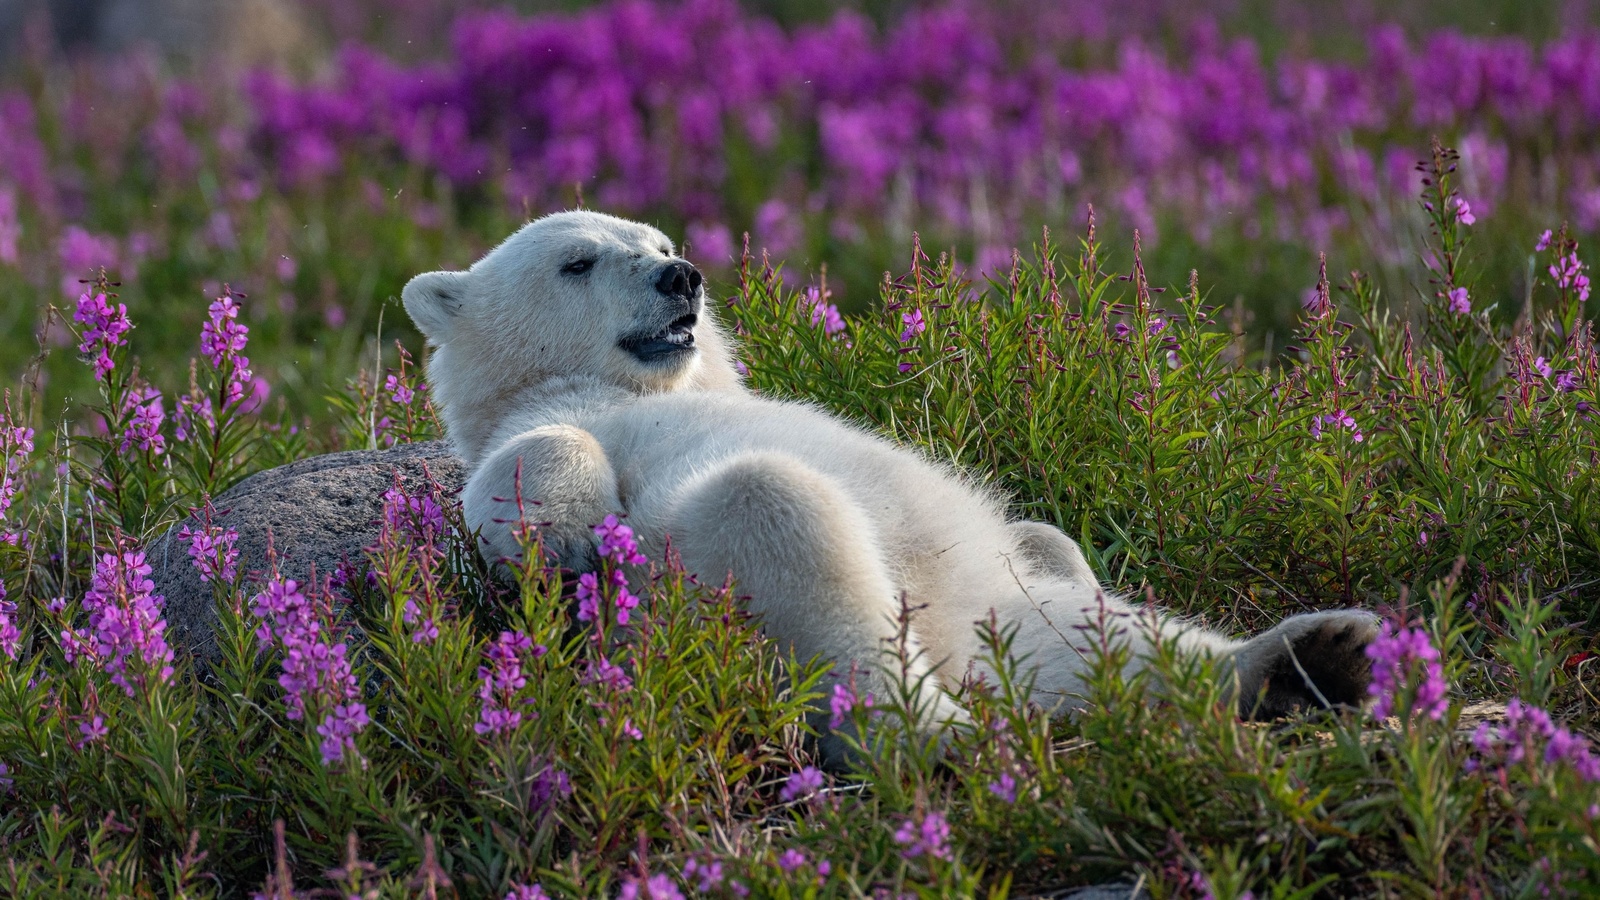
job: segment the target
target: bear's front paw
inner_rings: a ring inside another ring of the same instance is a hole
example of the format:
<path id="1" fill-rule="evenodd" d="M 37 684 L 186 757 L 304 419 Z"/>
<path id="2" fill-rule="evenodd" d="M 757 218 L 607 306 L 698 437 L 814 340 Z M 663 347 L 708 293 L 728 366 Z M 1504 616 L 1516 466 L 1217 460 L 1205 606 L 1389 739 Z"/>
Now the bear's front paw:
<path id="1" fill-rule="evenodd" d="M 1380 620 L 1371 613 L 1357 610 L 1340 610 L 1297 615 L 1245 643 L 1236 654 L 1240 685 L 1239 708 L 1242 717 L 1257 720 L 1279 718 L 1306 709 L 1360 706 L 1367 698 L 1372 666 L 1364 651 L 1378 633 Z"/>

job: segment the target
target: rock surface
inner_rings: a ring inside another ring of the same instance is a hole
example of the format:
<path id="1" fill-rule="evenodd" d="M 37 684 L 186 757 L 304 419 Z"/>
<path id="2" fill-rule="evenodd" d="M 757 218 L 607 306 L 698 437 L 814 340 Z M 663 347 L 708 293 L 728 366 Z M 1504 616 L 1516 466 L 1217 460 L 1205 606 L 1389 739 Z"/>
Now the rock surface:
<path id="1" fill-rule="evenodd" d="M 313 569 L 320 575 L 330 575 L 343 560 L 361 561 L 363 548 L 376 543 L 383 493 L 393 486 L 397 472 L 405 489 L 415 491 L 430 476 L 449 496 L 461 487 L 464 475 L 461 462 L 443 441 L 401 445 L 389 450 L 343 452 L 314 457 L 254 474 L 213 500 L 217 524 L 237 530 L 243 572 L 265 571 L 269 536 L 282 576 L 305 581 Z M 216 617 L 211 589 L 200 580 L 178 531 L 185 524 L 196 525 L 193 518 L 174 527 L 146 549 L 157 591 L 164 596 L 170 640 L 203 663 L 217 658 L 214 630 Z"/>

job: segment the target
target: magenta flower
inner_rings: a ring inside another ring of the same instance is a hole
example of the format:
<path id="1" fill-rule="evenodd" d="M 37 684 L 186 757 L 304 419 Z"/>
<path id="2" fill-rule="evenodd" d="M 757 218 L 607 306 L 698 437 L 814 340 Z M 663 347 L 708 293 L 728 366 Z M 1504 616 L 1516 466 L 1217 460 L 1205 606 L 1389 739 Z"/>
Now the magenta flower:
<path id="1" fill-rule="evenodd" d="M 598 618 L 601 604 L 603 600 L 598 584 L 598 576 L 594 572 L 580 574 L 576 595 L 578 602 L 577 619 L 582 622 L 590 622 Z"/>
<path id="2" fill-rule="evenodd" d="M 415 494 L 408 494 L 398 483 L 383 493 L 382 532 L 380 538 L 404 539 L 414 547 L 432 552 L 443 552 L 436 544 L 445 531 L 444 512 L 429 488 L 423 487 Z"/>
<path id="3" fill-rule="evenodd" d="M 899 336 L 899 342 L 906 345 L 917 336 L 925 332 L 927 326 L 922 313 L 921 309 L 914 309 L 908 312 L 903 313 L 901 317 L 903 329 Z"/>
<path id="4" fill-rule="evenodd" d="M 1320 440 L 1326 426 L 1335 429 L 1346 429 L 1352 432 L 1352 438 L 1356 443 L 1364 442 L 1364 435 L 1361 431 L 1357 422 L 1348 412 L 1342 409 L 1337 409 L 1332 414 L 1313 417 L 1310 428 L 1311 434 L 1314 439 Z"/>
<path id="5" fill-rule="evenodd" d="M 16 604 L 5 599 L 6 591 L 3 582 L 0 582 L 0 653 L 4 653 L 9 659 L 16 660 L 19 655 L 21 634 L 13 619 L 17 609 Z"/>
<path id="6" fill-rule="evenodd" d="M 260 622 L 255 633 L 263 649 L 274 646 L 282 652 L 282 673 L 278 680 L 285 691 L 288 719 L 297 720 L 321 719 L 316 731 L 322 738 L 319 747 L 325 765 L 337 764 L 356 751 L 354 736 L 371 723 L 364 705 L 358 701 L 361 689 L 352 671 L 346 645 L 335 638 L 333 613 L 328 593 L 319 591 L 315 600 L 308 598 L 293 579 L 274 579 L 250 601 L 250 611 Z"/>
<path id="7" fill-rule="evenodd" d="M 873 695 L 869 692 L 864 697 L 858 696 L 853 681 L 849 684 L 838 683 L 833 686 L 830 702 L 831 715 L 830 727 L 837 729 L 847 722 L 857 705 L 869 711 L 873 706 Z"/>
<path id="8" fill-rule="evenodd" d="M 1542 252 L 1548 249 L 1551 243 L 1553 236 L 1552 231 L 1547 228 L 1541 235 L 1536 244 L 1535 248 L 1536 252 Z"/>
<path id="9" fill-rule="evenodd" d="M 178 539 L 189 542 L 188 553 L 204 584 L 230 584 L 236 579 L 239 550 L 235 547 L 239 535 L 235 529 L 206 525 L 191 530 L 186 523 L 177 534 Z M 210 515 L 208 507 L 206 515 L 208 522 Z"/>
<path id="10" fill-rule="evenodd" d="M 805 853 L 795 848 L 789 848 L 779 855 L 776 861 L 777 866 L 785 873 L 790 874 L 805 865 L 808 859 Z"/>
<path id="11" fill-rule="evenodd" d="M 837 307 L 828 301 L 828 296 L 823 294 L 818 287 L 813 286 L 806 289 L 805 297 L 811 308 L 810 322 L 813 327 L 821 326 L 825 336 L 832 336 L 844 330 L 846 326 Z"/>
<path id="12" fill-rule="evenodd" d="M 527 680 L 521 668 L 524 654 L 536 659 L 546 653 L 546 647 L 534 644 L 528 636 L 518 631 L 504 631 L 492 642 L 484 653 L 490 665 L 478 667 L 478 675 L 482 683 L 478 692 L 482 705 L 479 721 L 473 726 L 478 734 L 498 734 L 516 728 L 522 721 L 522 713 L 515 708 L 519 704 L 518 693 L 526 686 Z"/>
<path id="13" fill-rule="evenodd" d="M 997 797 L 1009 804 L 1014 803 L 1016 799 L 1016 779 L 1008 773 L 1001 773 L 997 780 L 987 785 L 988 790 Z"/>
<path id="14" fill-rule="evenodd" d="M 80 723 L 78 727 L 83 738 L 74 745 L 75 749 L 82 749 L 89 744 L 103 741 L 109 732 L 104 722 L 103 716 L 96 714 L 87 721 Z"/>
<path id="15" fill-rule="evenodd" d="M 823 787 L 824 781 L 823 775 L 818 768 L 807 766 L 789 776 L 779 795 L 780 800 L 786 803 L 809 798 L 817 793 Z"/>
<path id="16" fill-rule="evenodd" d="M 1464 315 L 1470 313 L 1472 308 L 1467 289 L 1463 287 L 1454 287 L 1447 292 L 1448 306 L 1451 313 L 1458 315 Z"/>
<path id="17" fill-rule="evenodd" d="M 1541 356 L 1535 359 L 1533 366 L 1540 376 L 1547 379 L 1551 377 L 1552 372 L 1552 368 L 1546 358 Z"/>
<path id="18" fill-rule="evenodd" d="M 647 557 L 638 550 L 633 531 L 630 527 L 620 522 L 617 516 L 609 514 L 601 524 L 594 526 L 594 532 L 601 540 L 599 554 L 601 558 L 612 558 L 618 563 L 642 565 L 648 561 Z"/>
<path id="19" fill-rule="evenodd" d="M 1556 263 L 1548 267 L 1547 271 L 1560 289 L 1576 291 L 1580 303 L 1586 302 L 1590 293 L 1590 280 L 1584 272 L 1587 267 L 1580 261 L 1575 252 L 1559 259 Z"/>
<path id="20" fill-rule="evenodd" d="M 174 415 L 174 438 L 180 442 L 186 442 L 203 428 L 207 431 L 215 431 L 216 421 L 210 397 L 185 394 L 179 397 Z"/>
<path id="21" fill-rule="evenodd" d="M 1470 204 L 1464 199 L 1459 197 L 1454 197 L 1451 204 L 1457 220 L 1460 224 L 1468 226 L 1475 224 L 1476 218 L 1472 212 Z"/>
<path id="22" fill-rule="evenodd" d="M 402 380 L 397 375 L 390 373 L 385 379 L 384 390 L 389 393 L 394 402 L 404 405 L 409 405 L 414 401 L 415 391 L 413 387 Z"/>
<path id="23" fill-rule="evenodd" d="M 657 874 L 643 879 L 631 876 L 624 879 L 617 900 L 684 900 L 683 896 L 669 876 L 665 874 Z"/>
<path id="24" fill-rule="evenodd" d="M 126 453 L 133 446 L 137 446 L 139 450 L 161 455 L 165 448 L 165 440 L 160 432 L 165 416 L 161 392 L 153 387 L 131 390 L 124 401 L 124 412 L 131 411 L 131 416 L 122 437 L 120 451 Z"/>
<path id="25" fill-rule="evenodd" d="M 905 859 L 914 859 L 924 855 L 949 861 L 953 856 L 948 844 L 951 830 L 943 814 L 929 810 L 920 821 L 912 818 L 906 818 L 893 836 L 894 842 L 902 847 L 901 854 Z"/>
<path id="26" fill-rule="evenodd" d="M 1513 698 L 1507 705 L 1506 722 L 1504 728 L 1486 723 L 1480 724 L 1471 739 L 1477 755 L 1466 763 L 1468 771 L 1495 769 L 1503 771 L 1507 766 L 1541 759 L 1547 764 L 1563 764 L 1569 766 L 1583 782 L 1600 782 L 1600 757 L 1591 750 L 1587 740 L 1565 728 L 1556 726 L 1546 711 Z"/>
<path id="27" fill-rule="evenodd" d="M 237 321 L 240 309 L 231 291 L 213 301 L 209 308 L 207 321 L 202 325 L 201 351 L 212 367 L 225 376 L 224 405 L 230 406 L 243 400 L 253 386 L 249 359 L 241 354 L 247 344 L 249 327 Z"/>
<path id="28" fill-rule="evenodd" d="M 701 893 L 708 893 L 721 886 L 726 878 L 721 861 L 715 859 L 703 860 L 691 857 L 684 865 L 683 878 L 693 881 L 695 889 Z"/>
<path id="29" fill-rule="evenodd" d="M 165 641 L 166 624 L 161 614 L 164 598 L 154 593 L 154 582 L 148 577 L 153 571 L 140 550 L 122 550 L 101 555 L 82 603 L 89 617 L 88 630 L 67 630 L 62 633 L 63 650 L 69 663 L 82 658 L 100 663 L 116 685 L 131 697 L 148 686 L 151 679 L 165 684 L 173 673 L 173 652 Z"/>
<path id="30" fill-rule="evenodd" d="M 1563 393 L 1570 393 L 1576 391 L 1580 385 L 1578 372 L 1575 370 L 1562 370 L 1556 377 L 1555 382 L 1555 386 L 1557 390 Z"/>
<path id="31" fill-rule="evenodd" d="M 115 367 L 111 354 L 116 348 L 126 346 L 125 336 L 132 326 L 127 317 L 125 304 L 117 303 L 113 309 L 104 292 L 92 296 L 86 290 L 78 299 L 74 320 L 85 327 L 80 336 L 79 353 L 91 357 L 96 379 L 104 382 Z"/>
<path id="32" fill-rule="evenodd" d="M 607 657 L 601 656 L 598 660 L 588 661 L 584 681 L 590 684 L 596 684 L 613 691 L 621 693 L 631 690 L 633 683 L 622 667 L 613 662 Z"/>
<path id="33" fill-rule="evenodd" d="M 552 900 L 538 883 L 514 885 L 503 900 Z"/>
<path id="34" fill-rule="evenodd" d="M 1448 708 L 1440 653 L 1422 628 L 1397 628 L 1394 622 L 1385 619 L 1382 631 L 1365 650 L 1366 656 L 1372 660 L 1372 679 L 1367 692 L 1377 699 L 1372 712 L 1379 718 L 1386 718 L 1400 705 L 1404 705 L 1404 693 L 1415 679 L 1415 695 L 1409 706 L 1410 714 L 1423 713 L 1435 720 L 1441 719 Z"/>
<path id="35" fill-rule="evenodd" d="M 0 543 L 15 545 L 20 541 L 20 534 L 8 529 L 7 524 L 10 509 L 21 486 L 21 474 L 29 456 L 34 451 L 34 430 L 25 426 L 8 424 L 9 407 L 4 412 L 0 412 Z"/>

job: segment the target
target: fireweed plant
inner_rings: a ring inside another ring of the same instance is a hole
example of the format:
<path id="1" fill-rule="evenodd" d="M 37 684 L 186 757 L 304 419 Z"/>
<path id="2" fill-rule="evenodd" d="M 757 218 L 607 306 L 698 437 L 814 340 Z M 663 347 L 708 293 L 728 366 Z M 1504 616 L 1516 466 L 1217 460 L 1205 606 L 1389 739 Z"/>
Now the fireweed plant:
<path id="1" fill-rule="evenodd" d="M 915 242 L 908 272 L 884 279 L 879 310 L 841 318 L 825 284 L 792 287 L 764 256 L 742 253 L 721 315 L 739 333 L 752 389 L 812 401 L 886 431 L 1005 489 L 1022 515 L 1057 523 L 1077 538 L 1104 581 L 1241 633 L 1299 610 L 1353 604 L 1383 611 L 1370 708 L 1261 727 L 1236 721 L 1225 674 L 1162 645 L 1148 674 L 1125 676 L 1126 649 L 1106 636 L 1110 622 L 1067 636 L 1092 667 L 1082 715 L 1055 722 L 1027 703 L 1027 676 L 1009 663 L 957 689 L 971 719 L 942 740 L 913 733 L 915 693 L 871 696 L 766 642 L 731 585 L 642 554 L 625 517 L 594 523 L 599 570 L 576 576 L 545 564 L 537 525 L 524 529 L 525 555 L 498 578 L 478 556 L 456 499 L 431 479 L 392 485 L 364 560 L 291 579 L 273 558 L 242 558 L 226 517 L 226 489 L 247 473 L 324 448 L 365 448 L 438 437 L 437 422 L 409 355 L 333 391 L 331 422 L 295 423 L 264 402 L 250 356 L 257 299 L 220 288 L 203 302 L 186 383 L 152 380 L 133 353 L 145 323 L 108 277 L 77 285 L 71 339 L 99 396 L 54 418 L 27 381 L 8 395 L 0 437 L 0 888 L 15 897 L 625 897 L 1020 896 L 1126 876 L 1160 897 L 1580 895 L 1600 879 L 1600 761 L 1593 742 L 1600 593 L 1600 414 L 1585 249 L 1565 226 L 1526 240 L 1537 282 L 1511 315 L 1489 309 L 1505 291 L 1480 279 L 1471 247 L 1477 215 L 1449 150 L 1437 146 L 1423 165 L 1426 277 L 1393 308 L 1364 273 L 1319 273 L 1288 356 L 1252 365 L 1192 274 L 1169 292 L 1147 268 L 1138 234 L 1124 248 L 1103 245 L 1094 220 L 1070 243 L 1049 232 L 990 283 L 976 286 Z M 212 591 L 218 614 L 215 657 L 198 661 L 171 638 L 145 548 L 176 525 L 174 548 Z M 822 772 L 808 738 L 827 725 L 853 746 L 849 771 Z M 1010 635 L 975 622 L 994 660 L 1008 660 Z M 881 662 L 908 665 L 902 640 Z"/>
<path id="2" fill-rule="evenodd" d="M 744 232 L 800 273 L 827 264 L 836 308 L 853 315 L 872 305 L 882 271 L 901 267 L 911 231 L 954 257 L 973 282 L 1006 278 L 1012 250 L 1094 202 L 1109 233 L 1142 232 L 1145 260 L 1158 272 L 1203 271 L 1218 303 L 1238 310 L 1251 348 L 1282 350 L 1323 249 L 1336 275 L 1358 265 L 1390 295 L 1423 277 L 1414 163 L 1437 133 L 1461 152 L 1475 257 L 1501 295 L 1470 293 L 1454 303 L 1513 315 L 1546 268 L 1527 269 L 1528 235 L 1570 219 L 1572 238 L 1600 237 L 1600 45 L 1592 22 L 1557 5 L 1481 0 L 1471 16 L 1444 2 L 1355 0 L 1324 11 L 1175 0 L 1022 0 L 760 4 L 832 10 L 787 28 L 736 0 L 621 0 L 520 16 L 501 0 L 345 0 L 339 4 L 293 3 L 324 31 L 284 65 L 255 67 L 256 55 L 190 46 L 200 65 L 175 69 L 145 56 L 53 59 L 25 37 L 0 80 L 0 375 L 20 377 L 40 337 L 64 351 L 81 281 L 106 268 L 150 346 L 189 347 L 208 310 L 191 293 L 240 289 L 258 386 L 299 413 L 323 413 L 326 387 L 370 367 L 366 339 L 382 324 L 381 346 L 413 337 L 385 302 L 413 273 L 472 261 L 530 214 L 580 203 L 662 224 L 719 281 L 729 276 Z M 42 400 L 53 407 L 94 393 L 89 371 L 59 352 L 47 360 Z M 1494 31 L 1547 18 L 1552 34 L 1493 37 L 1371 23 L 1434 20 Z M 146 378 L 180 388 L 187 354 L 145 354 Z M 1261 33 L 1268 20 L 1299 19 L 1305 39 Z M 873 23 L 856 6 L 904 12 Z"/>

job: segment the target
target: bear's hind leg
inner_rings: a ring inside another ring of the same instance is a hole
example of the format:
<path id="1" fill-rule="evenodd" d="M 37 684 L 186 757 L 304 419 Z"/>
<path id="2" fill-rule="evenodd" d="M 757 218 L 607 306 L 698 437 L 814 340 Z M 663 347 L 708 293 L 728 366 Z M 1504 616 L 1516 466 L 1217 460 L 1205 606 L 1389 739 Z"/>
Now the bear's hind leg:
<path id="1" fill-rule="evenodd" d="M 858 693 L 874 692 L 882 703 L 898 686 L 898 676 L 884 672 L 885 653 L 898 634 L 899 595 L 871 520 L 835 482 L 796 459 L 781 453 L 753 453 L 735 457 L 712 468 L 680 490 L 665 519 L 665 529 L 688 571 L 715 582 L 732 572 L 738 592 L 749 596 L 750 609 L 762 616 L 765 630 L 803 661 L 817 655 L 835 664 L 835 678 L 843 681 L 854 667 Z M 913 657 L 906 679 L 925 685 L 923 697 L 934 722 L 954 714 L 954 706 L 939 692 L 932 661 L 924 658 L 914 634 L 907 637 L 907 653 Z M 839 764 L 842 754 L 837 740 L 824 740 L 823 752 L 830 763 Z M 814 718 L 819 726 L 827 723 L 821 711 Z"/>

